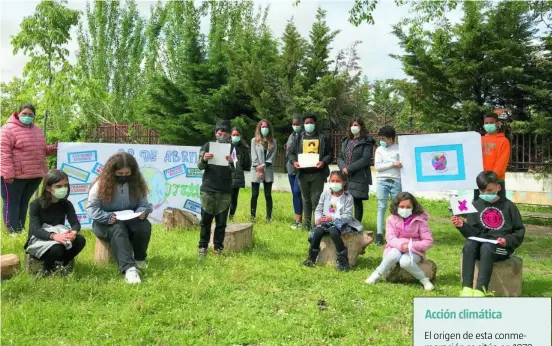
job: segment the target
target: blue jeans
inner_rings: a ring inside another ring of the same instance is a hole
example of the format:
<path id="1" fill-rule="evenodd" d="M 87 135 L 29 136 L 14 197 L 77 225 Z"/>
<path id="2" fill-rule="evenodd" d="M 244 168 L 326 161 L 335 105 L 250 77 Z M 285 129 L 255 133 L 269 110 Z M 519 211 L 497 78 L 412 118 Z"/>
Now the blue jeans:
<path id="1" fill-rule="evenodd" d="M 387 208 L 389 196 L 392 200 L 402 191 L 402 187 L 400 182 L 385 180 L 378 180 L 377 185 L 376 196 L 378 201 L 377 216 L 377 234 L 384 234 L 384 225 L 385 215 Z"/>
<path id="2" fill-rule="evenodd" d="M 290 185 L 293 198 L 293 203 L 294 211 L 296 215 L 302 215 L 302 211 L 303 207 L 302 202 L 301 192 L 298 179 L 296 175 L 288 175 L 288 177 Z"/>

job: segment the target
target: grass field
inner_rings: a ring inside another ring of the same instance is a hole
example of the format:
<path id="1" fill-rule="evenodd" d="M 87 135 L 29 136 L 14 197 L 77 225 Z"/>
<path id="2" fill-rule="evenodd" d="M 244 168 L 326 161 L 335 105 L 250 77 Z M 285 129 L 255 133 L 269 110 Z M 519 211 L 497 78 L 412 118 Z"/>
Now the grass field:
<path id="1" fill-rule="evenodd" d="M 115 265 L 97 266 L 93 263 L 94 237 L 90 231 L 84 231 L 88 244 L 78 259 L 73 276 L 35 279 L 24 271 L 2 283 L 1 345 L 352 345 L 410 345 L 412 341 L 412 298 L 418 296 L 457 296 L 460 290 L 459 259 L 464 239 L 447 221 L 449 214 L 445 203 L 422 201 L 430 215 L 435 244 L 427 256 L 438 264 L 436 290 L 428 293 L 418 284 L 401 285 L 384 283 L 369 287 L 362 282 L 380 262 L 382 249 L 371 244 L 354 269 L 346 273 L 323 267 L 307 268 L 300 266 L 307 253 L 307 232 L 290 230 L 293 214 L 290 194 L 275 193 L 275 212 L 273 223 L 269 225 L 259 222 L 255 225 L 255 247 L 246 252 L 215 257 L 211 255 L 202 263 L 196 259 L 199 230 L 167 232 L 158 226 L 154 227 L 149 253 L 149 268 L 144 272 L 142 284 L 133 286 L 125 284 Z M 552 296 L 552 239 L 549 225 L 528 231 L 525 241 L 517 253 L 524 261 L 523 296 Z M 13 239 L 2 234 L 2 254 L 15 253 L 23 260 L 24 236 Z M 373 199 L 365 203 L 365 229 L 375 230 L 376 203 Z M 242 190 L 237 221 L 246 222 L 250 190 Z M 258 219 L 264 218 L 264 201 L 261 196 L 259 203 Z M 327 308 L 320 310 L 318 300 L 327 302 Z"/>

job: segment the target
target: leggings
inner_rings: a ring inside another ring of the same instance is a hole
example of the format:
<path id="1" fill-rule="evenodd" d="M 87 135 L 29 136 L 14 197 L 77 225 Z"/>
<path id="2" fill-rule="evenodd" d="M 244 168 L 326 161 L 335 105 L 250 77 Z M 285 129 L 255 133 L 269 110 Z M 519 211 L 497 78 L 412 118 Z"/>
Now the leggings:
<path id="1" fill-rule="evenodd" d="M 363 200 L 361 199 L 354 198 L 354 217 L 360 222 L 362 221 L 363 215 Z"/>
<path id="2" fill-rule="evenodd" d="M 329 234 L 331 238 L 334 243 L 337 252 L 343 252 L 346 248 L 341 238 L 341 232 L 335 227 L 331 227 L 327 230 L 321 227 L 317 227 L 315 230 L 310 243 L 312 249 L 319 249 L 321 241 L 324 235 Z"/>
<path id="3" fill-rule="evenodd" d="M 237 208 L 239 195 L 240 188 L 233 188 L 232 191 L 231 199 L 230 212 L 230 217 L 233 217 L 235 214 Z"/>
<path id="4" fill-rule="evenodd" d="M 267 219 L 270 219 L 272 215 L 273 204 L 272 193 L 271 195 L 272 189 L 272 182 L 263 182 L 264 192 L 266 203 L 266 215 Z M 252 183 L 252 188 L 251 211 L 251 216 L 256 217 L 257 204 L 259 193 L 260 187 L 260 183 Z"/>

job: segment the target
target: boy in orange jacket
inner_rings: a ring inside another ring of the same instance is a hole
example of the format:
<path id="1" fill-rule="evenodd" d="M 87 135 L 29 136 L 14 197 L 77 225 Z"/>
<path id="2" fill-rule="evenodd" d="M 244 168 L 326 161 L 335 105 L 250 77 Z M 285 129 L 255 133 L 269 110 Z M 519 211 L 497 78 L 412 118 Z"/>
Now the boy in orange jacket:
<path id="1" fill-rule="evenodd" d="M 482 143 L 483 165 L 485 171 L 492 171 L 497 174 L 501 188 L 499 195 L 501 197 L 505 197 L 506 193 L 505 184 L 505 176 L 510 157 L 511 148 L 510 143 L 504 133 L 498 133 L 498 127 L 502 125 L 499 122 L 498 115 L 491 113 L 484 117 L 484 129 L 487 133 L 482 138 Z M 474 192 L 474 201 L 479 199 L 480 192 L 477 188 Z"/>

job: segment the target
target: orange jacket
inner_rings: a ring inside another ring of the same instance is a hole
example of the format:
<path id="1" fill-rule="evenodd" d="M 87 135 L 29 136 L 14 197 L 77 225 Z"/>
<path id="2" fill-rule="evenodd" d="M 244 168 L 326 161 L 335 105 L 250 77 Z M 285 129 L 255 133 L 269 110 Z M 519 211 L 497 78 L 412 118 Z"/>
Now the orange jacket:
<path id="1" fill-rule="evenodd" d="M 484 170 L 494 172 L 498 175 L 499 179 L 504 180 L 510 157 L 510 143 L 503 133 L 499 133 L 497 134 L 487 134 L 482 137 L 482 144 L 483 162 Z"/>

